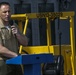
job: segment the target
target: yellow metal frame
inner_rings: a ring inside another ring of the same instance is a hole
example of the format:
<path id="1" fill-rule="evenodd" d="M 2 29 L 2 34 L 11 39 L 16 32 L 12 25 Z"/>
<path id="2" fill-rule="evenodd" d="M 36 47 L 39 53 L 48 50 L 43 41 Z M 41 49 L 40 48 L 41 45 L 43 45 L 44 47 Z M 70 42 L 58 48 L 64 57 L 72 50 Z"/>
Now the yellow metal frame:
<path id="1" fill-rule="evenodd" d="M 46 23 L 47 27 L 46 31 L 47 29 L 47 45 L 45 46 L 29 46 L 25 47 L 21 46 L 20 47 L 19 53 L 23 54 L 22 49 L 27 51 L 29 54 L 33 54 L 46 53 L 53 53 L 55 55 L 59 55 L 59 45 L 52 45 L 51 43 L 52 39 L 51 41 L 51 35 L 50 24 L 51 20 L 53 20 L 57 18 L 62 19 L 68 19 L 69 17 L 70 27 L 70 37 L 69 35 L 70 39 L 70 45 L 61 45 L 62 53 L 61 54 L 63 55 L 64 59 L 64 75 L 76 75 L 75 68 L 76 70 L 75 61 L 75 41 L 74 26 L 74 17 L 75 13 L 73 11 L 69 12 L 52 12 L 38 13 L 34 13 L 20 14 L 15 14 L 10 17 L 14 20 L 18 20 L 19 24 L 19 27 L 22 32 L 22 21 L 25 21 L 25 25 L 23 33 L 24 35 L 26 33 L 26 29 L 28 24 L 29 19 L 40 18 L 46 18 Z"/>

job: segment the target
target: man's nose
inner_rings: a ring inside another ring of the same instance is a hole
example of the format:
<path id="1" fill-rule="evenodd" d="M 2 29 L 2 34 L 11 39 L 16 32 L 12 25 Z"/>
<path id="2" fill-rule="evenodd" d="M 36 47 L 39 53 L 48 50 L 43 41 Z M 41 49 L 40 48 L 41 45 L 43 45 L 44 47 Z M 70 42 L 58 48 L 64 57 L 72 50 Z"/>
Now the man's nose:
<path id="1" fill-rule="evenodd" d="M 9 15 L 9 12 L 6 12 L 7 15 Z"/>

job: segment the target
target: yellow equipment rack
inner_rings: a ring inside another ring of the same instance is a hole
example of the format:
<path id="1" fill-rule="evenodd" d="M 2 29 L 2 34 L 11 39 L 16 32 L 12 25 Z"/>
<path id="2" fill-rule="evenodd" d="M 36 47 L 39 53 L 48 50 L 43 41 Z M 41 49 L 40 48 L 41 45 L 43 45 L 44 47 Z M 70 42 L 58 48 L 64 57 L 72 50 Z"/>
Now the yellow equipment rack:
<path id="1" fill-rule="evenodd" d="M 70 39 L 70 44 L 68 45 L 61 45 L 61 49 L 62 49 L 61 53 L 64 58 L 64 75 L 76 75 L 75 69 L 76 71 L 75 60 L 75 35 L 74 31 L 75 33 L 74 28 L 74 17 L 75 13 L 72 11 L 70 12 L 52 12 L 38 13 L 32 13 L 18 14 L 14 14 L 10 17 L 14 20 L 18 20 L 18 25 L 21 31 L 23 30 L 23 34 L 26 34 L 26 30 L 28 23 L 29 19 L 40 18 L 46 18 L 46 23 L 47 29 L 46 27 L 47 35 L 47 45 L 45 46 L 31 46 L 23 47 L 21 44 L 20 48 L 19 53 L 23 54 L 22 49 L 27 51 L 29 54 L 33 54 L 46 53 L 53 53 L 55 55 L 59 55 L 59 45 L 52 45 L 51 35 L 50 24 L 51 21 L 57 18 L 62 19 L 69 19 L 70 25 L 70 31 L 69 29 L 70 33 L 70 37 L 69 35 Z M 22 23 L 24 20 L 25 24 L 24 29 L 22 27 Z"/>

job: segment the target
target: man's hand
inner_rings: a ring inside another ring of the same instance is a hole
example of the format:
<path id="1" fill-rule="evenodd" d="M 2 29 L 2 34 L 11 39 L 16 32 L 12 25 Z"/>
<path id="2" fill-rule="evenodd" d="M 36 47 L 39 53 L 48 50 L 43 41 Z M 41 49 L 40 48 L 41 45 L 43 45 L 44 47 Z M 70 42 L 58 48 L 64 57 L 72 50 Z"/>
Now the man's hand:
<path id="1" fill-rule="evenodd" d="M 19 33 L 19 32 L 18 28 L 14 25 L 12 25 L 11 28 L 13 34 L 15 34 Z"/>
<path id="2" fill-rule="evenodd" d="M 14 25 L 12 25 L 11 28 L 13 35 L 16 35 L 16 37 L 21 45 L 26 46 L 28 45 L 28 38 L 20 32 L 18 28 Z"/>

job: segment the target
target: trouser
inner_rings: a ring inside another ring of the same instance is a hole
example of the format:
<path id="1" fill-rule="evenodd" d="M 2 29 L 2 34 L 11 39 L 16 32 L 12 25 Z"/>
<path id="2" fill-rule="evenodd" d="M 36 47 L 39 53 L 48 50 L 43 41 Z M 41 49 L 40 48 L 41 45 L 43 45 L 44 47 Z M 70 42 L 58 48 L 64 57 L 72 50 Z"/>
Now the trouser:
<path id="1" fill-rule="evenodd" d="M 0 60 L 0 75 L 23 75 L 21 66 L 19 65 L 7 65 L 4 60 Z"/>

